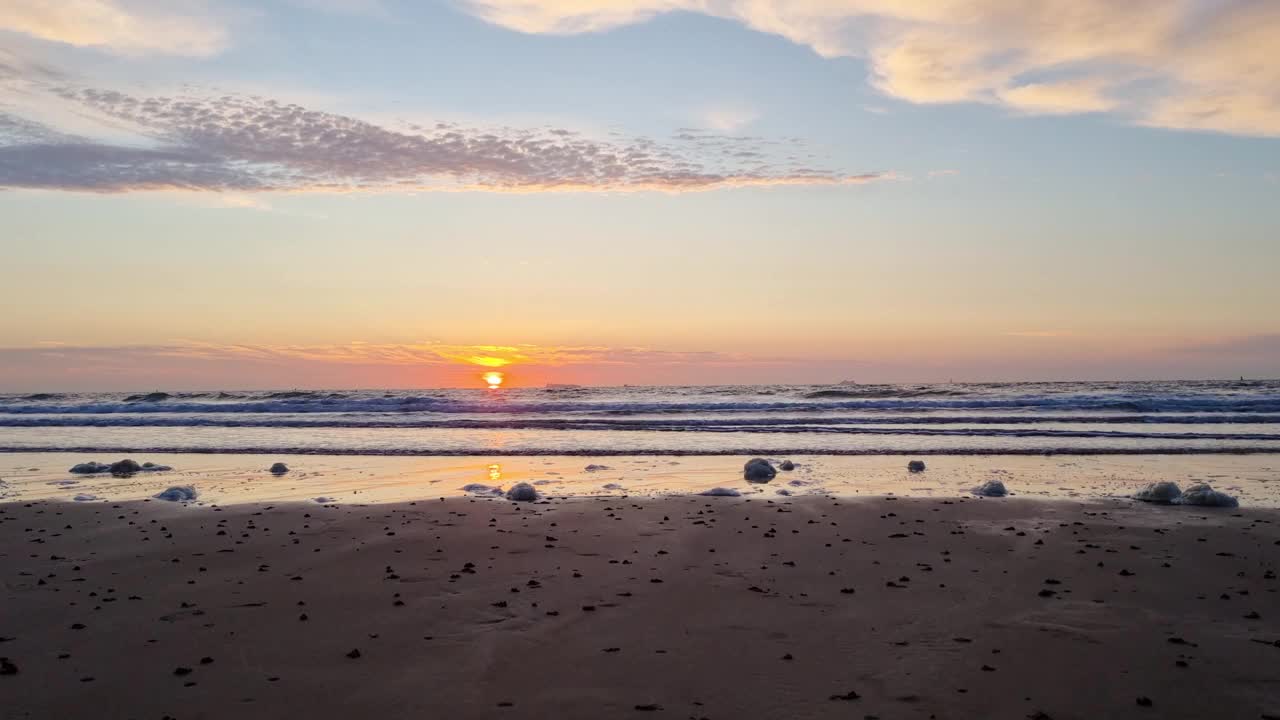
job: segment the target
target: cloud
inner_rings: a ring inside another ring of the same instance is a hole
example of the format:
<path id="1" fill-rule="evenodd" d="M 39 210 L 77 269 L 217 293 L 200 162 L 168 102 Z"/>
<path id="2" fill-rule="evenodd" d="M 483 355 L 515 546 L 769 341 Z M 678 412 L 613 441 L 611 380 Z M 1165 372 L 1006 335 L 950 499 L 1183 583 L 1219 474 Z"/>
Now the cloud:
<path id="1" fill-rule="evenodd" d="M 486 128 L 447 123 L 391 126 L 256 96 L 228 95 L 141 96 L 43 79 L 25 78 L 23 94 L 43 93 L 49 104 L 65 105 L 62 115 L 82 124 L 94 117 L 116 137 L 110 141 L 64 131 L 0 107 L 0 187 L 105 192 L 175 189 L 245 194 L 264 191 L 333 192 L 472 190 L 515 192 L 580 191 L 695 191 L 734 187 L 858 184 L 886 177 L 877 173 L 846 173 L 800 163 L 789 143 L 758 138 L 724 137 L 691 131 L 662 143 L 646 137 L 595 139 L 564 128 Z"/>
<path id="2" fill-rule="evenodd" d="M 29 35 L 44 40 L 84 47 L 93 47 L 123 54 L 140 54 L 153 53 L 194 56 L 208 56 L 218 53 L 228 45 L 229 38 L 224 19 L 208 11 L 203 3 L 192 0 L 4 0 L 0 5 L 0 29 Z"/>
<path id="3" fill-rule="evenodd" d="M 700 121 L 707 128 L 722 132 L 735 132 L 749 125 L 759 118 L 759 112 L 751 108 L 732 105 L 721 105 L 704 108 L 700 115 Z"/>
<path id="4" fill-rule="evenodd" d="M 1053 330 L 1026 330 L 1022 331 L 1009 331 L 1002 334 L 1009 337 L 1032 338 L 1050 338 L 1069 337 L 1073 334 L 1069 331 Z"/>
<path id="5" fill-rule="evenodd" d="M 1139 125 L 1280 137 L 1280 65 L 1271 58 L 1280 40 L 1280 3 L 1263 0 L 1221 0 L 1212 3 L 1176 0 L 731 0 L 458 0 L 479 18 L 525 33 L 576 33 L 601 31 L 677 11 L 696 12 L 733 20 L 757 31 L 775 34 L 809 47 L 824 57 L 865 57 L 873 85 L 888 95 L 917 103 L 983 102 L 1023 113 L 1113 112 Z"/>
<path id="6" fill-rule="evenodd" d="M 348 365 L 415 368 L 432 367 L 450 367 L 502 368 L 516 366 L 551 368 L 586 366 L 750 366 L 776 364 L 783 360 L 707 351 L 669 351 L 638 347 L 519 345 L 512 346 L 463 345 L 436 343 L 357 343 L 314 345 L 275 345 L 229 344 L 187 341 L 160 345 L 82 346 L 63 343 L 41 343 L 34 347 L 0 348 L 0 362 L 14 367 L 56 361 L 83 367 L 105 366 L 114 367 L 144 366 L 156 360 L 175 360 L 272 364 L 318 363 L 324 365 Z"/>
<path id="7" fill-rule="evenodd" d="M 1115 109 L 1118 103 L 1107 96 L 1107 86 L 1105 80 L 1094 78 L 1055 82 L 1035 82 L 999 90 L 999 99 L 1014 109 L 1033 114 L 1070 114 L 1090 112 L 1103 112 Z"/>

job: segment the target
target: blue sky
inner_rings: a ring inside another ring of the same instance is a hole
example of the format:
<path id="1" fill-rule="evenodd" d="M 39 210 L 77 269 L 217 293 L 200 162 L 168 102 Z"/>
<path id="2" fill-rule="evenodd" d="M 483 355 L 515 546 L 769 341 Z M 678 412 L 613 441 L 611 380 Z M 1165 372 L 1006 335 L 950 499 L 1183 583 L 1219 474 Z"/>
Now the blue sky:
<path id="1" fill-rule="evenodd" d="M 1280 36 L 1280 9 L 1268 3 L 953 0 L 937 3 L 878 0 L 517 0 L 194 2 L 14 0 L 0 10 L 0 225 L 11 275 L 1 288 L 0 389 L 177 386 L 304 384 L 471 384 L 470 346 L 508 362 L 514 382 L 689 382 L 1171 377 L 1280 375 L 1280 295 L 1272 271 L 1280 264 L 1280 72 L 1264 59 Z"/>

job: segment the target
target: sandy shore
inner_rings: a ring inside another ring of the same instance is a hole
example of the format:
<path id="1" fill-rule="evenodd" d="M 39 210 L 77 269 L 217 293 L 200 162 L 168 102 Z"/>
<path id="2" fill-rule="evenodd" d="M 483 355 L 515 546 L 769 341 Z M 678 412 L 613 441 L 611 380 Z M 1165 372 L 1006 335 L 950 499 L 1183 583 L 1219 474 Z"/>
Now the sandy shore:
<path id="1" fill-rule="evenodd" d="M 1138 506 L 1120 500 L 756 498 L 575 498 L 520 506 L 500 500 L 457 498 L 393 504 L 184 506 L 165 502 L 69 503 L 46 501 L 0 504 L 0 668 L 4 718 L 672 717 L 677 718 L 1280 718 L 1279 511 Z"/>

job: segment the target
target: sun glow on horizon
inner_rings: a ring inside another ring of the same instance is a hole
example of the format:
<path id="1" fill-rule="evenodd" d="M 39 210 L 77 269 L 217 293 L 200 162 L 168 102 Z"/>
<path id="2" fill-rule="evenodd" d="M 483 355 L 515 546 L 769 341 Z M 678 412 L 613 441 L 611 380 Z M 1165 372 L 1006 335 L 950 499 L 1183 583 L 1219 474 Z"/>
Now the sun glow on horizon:
<path id="1" fill-rule="evenodd" d="M 487 372 L 482 375 L 483 381 L 487 384 L 489 389 L 496 389 L 500 388 L 505 379 L 504 373 L 498 372 Z"/>

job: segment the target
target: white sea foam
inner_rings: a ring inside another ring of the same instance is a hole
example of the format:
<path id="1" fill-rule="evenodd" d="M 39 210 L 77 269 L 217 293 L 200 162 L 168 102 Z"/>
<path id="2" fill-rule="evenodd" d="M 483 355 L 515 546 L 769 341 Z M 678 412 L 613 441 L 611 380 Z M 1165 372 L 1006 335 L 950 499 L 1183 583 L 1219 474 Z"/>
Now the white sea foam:
<path id="1" fill-rule="evenodd" d="M 507 491 L 506 496 L 508 500 L 519 502 L 533 502 L 538 500 L 539 496 L 535 488 L 528 483 L 522 482 L 513 486 Z"/>
<path id="2" fill-rule="evenodd" d="M 987 497 L 1004 497 L 1009 493 L 1002 481 L 993 479 L 987 481 L 972 491 L 976 495 Z"/>
<path id="3" fill-rule="evenodd" d="M 737 497 L 741 496 L 741 492 L 738 490 L 733 488 L 719 487 L 714 487 L 698 494 L 702 496 L 725 497 Z"/>
<path id="4" fill-rule="evenodd" d="M 770 462 L 762 458 L 753 458 L 744 465 L 744 478 L 750 482 L 767 482 L 773 479 L 778 472 Z"/>
<path id="5" fill-rule="evenodd" d="M 1174 502 L 1183 494 L 1177 483 L 1169 481 L 1161 481 L 1149 484 L 1132 495 L 1133 498 L 1141 501 L 1160 504 L 1168 504 Z"/>
<path id="6" fill-rule="evenodd" d="M 1174 501 L 1176 504 L 1213 507 L 1238 507 L 1239 503 L 1237 498 L 1225 493 L 1214 490 L 1209 484 L 1197 484 L 1189 487 Z"/>
<path id="7" fill-rule="evenodd" d="M 167 501 L 178 502 L 187 502 L 195 500 L 198 495 L 197 489 L 190 485 L 183 486 L 173 486 L 153 496 L 154 498 Z"/>

